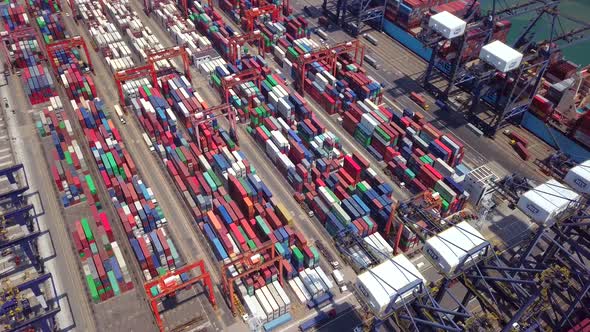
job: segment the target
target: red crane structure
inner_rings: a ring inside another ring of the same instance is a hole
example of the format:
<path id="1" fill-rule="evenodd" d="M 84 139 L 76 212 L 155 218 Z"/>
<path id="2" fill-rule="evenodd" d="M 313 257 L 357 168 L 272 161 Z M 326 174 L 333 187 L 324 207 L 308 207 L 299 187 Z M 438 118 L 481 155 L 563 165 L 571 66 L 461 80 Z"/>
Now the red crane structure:
<path id="1" fill-rule="evenodd" d="M 258 29 L 250 32 L 240 35 L 228 38 L 229 42 L 229 50 L 228 59 L 232 64 L 236 64 L 239 57 L 239 47 L 243 46 L 244 44 L 249 43 L 257 42 L 258 53 L 263 57 L 265 52 L 264 38 Z"/>
<path id="2" fill-rule="evenodd" d="M 2 42 L 2 47 L 1 47 L 3 55 L 5 58 L 5 63 L 10 66 L 11 69 L 14 70 L 13 64 L 10 58 L 10 52 L 7 47 L 10 44 L 15 44 L 21 41 L 34 39 L 37 40 L 38 45 L 41 46 L 45 44 L 40 40 L 35 28 L 28 26 L 25 27 L 21 27 L 16 30 L 12 31 L 4 31 L 0 33 L 0 37 Z M 43 60 L 45 54 L 41 54 L 43 57 L 39 60 Z"/>
<path id="3" fill-rule="evenodd" d="M 283 285 L 283 270 L 282 257 L 276 250 L 274 244 L 268 241 L 255 251 L 246 252 L 239 255 L 232 259 L 232 261 L 222 265 L 222 288 L 225 294 L 229 297 L 230 307 L 233 314 L 236 315 L 236 304 L 238 300 L 234 290 L 234 284 L 235 280 L 246 277 L 261 271 L 261 270 L 272 266 L 278 264 L 279 273 L 278 274 L 280 284 Z M 230 269 L 233 270 L 233 268 L 237 268 L 241 273 L 232 276 Z"/>
<path id="4" fill-rule="evenodd" d="M 337 44 L 327 48 L 322 48 L 316 51 L 306 54 L 302 54 L 297 60 L 298 69 L 300 74 L 299 81 L 297 87 L 302 95 L 304 94 L 304 86 L 307 69 L 307 66 L 312 63 L 318 61 L 325 61 L 332 75 L 336 75 L 337 63 L 338 58 L 342 55 L 354 52 L 354 62 L 362 66 L 364 57 L 365 47 L 358 39 L 355 39 L 350 41 Z"/>
<path id="5" fill-rule="evenodd" d="M 245 11 L 243 17 L 245 21 L 246 26 L 245 27 L 246 32 L 254 31 L 254 26 L 257 19 L 264 15 L 270 14 L 273 22 L 278 22 L 281 18 L 281 14 L 279 9 L 275 4 L 270 4 L 264 6 L 250 9 Z"/>
<path id="6" fill-rule="evenodd" d="M 209 301 L 216 310 L 217 306 L 209 273 L 206 271 L 203 260 L 185 266 L 174 271 L 169 271 L 165 274 L 153 280 L 144 283 L 144 289 L 155 317 L 160 332 L 165 330 L 161 316 L 158 307 L 158 303 L 166 297 L 175 295 L 177 291 L 188 288 L 197 283 L 201 282 L 208 296 Z M 195 270 L 199 270 L 196 276 L 185 282 L 180 282 L 180 275 L 184 273 L 188 273 Z M 153 287 L 157 287 L 158 293 L 152 292 Z"/>
<path id="7" fill-rule="evenodd" d="M 260 90 L 261 80 L 261 76 L 257 69 L 252 68 L 240 72 L 236 74 L 229 76 L 221 78 L 224 101 L 229 104 L 229 90 L 238 85 L 248 82 L 254 82 Z"/>
<path id="8" fill-rule="evenodd" d="M 426 210 L 434 209 L 440 210 L 442 206 L 442 202 L 440 198 L 433 197 L 432 192 L 425 191 L 408 200 L 421 209 Z M 398 202 L 394 202 L 392 208 L 392 212 L 386 224 L 384 234 L 387 239 L 391 231 L 399 204 Z M 398 253 L 401 237 L 403 232 L 404 226 L 401 220 L 397 220 L 396 225 L 397 228 L 394 243 L 394 256 Z"/>
<path id="9" fill-rule="evenodd" d="M 211 108 L 208 108 L 202 111 L 202 118 L 197 118 L 195 113 L 191 119 L 191 124 L 195 131 L 196 136 L 199 150 L 202 151 L 201 139 L 200 134 L 200 126 L 216 118 L 221 117 L 225 117 L 229 123 L 230 128 L 230 132 L 233 136 L 235 142 L 238 143 L 237 131 L 236 111 L 231 105 L 227 103 L 222 104 Z"/>
<path id="10" fill-rule="evenodd" d="M 157 88 L 157 77 L 156 72 L 152 64 L 147 64 L 147 65 L 119 71 L 114 74 L 114 78 L 118 89 L 118 93 L 120 100 L 121 105 L 125 105 L 125 101 L 122 86 L 125 82 L 129 81 L 136 80 L 143 77 L 150 77 L 153 86 Z"/>
<path id="11" fill-rule="evenodd" d="M 174 47 L 154 52 L 149 54 L 147 62 L 156 70 L 156 62 L 164 60 L 168 60 L 172 59 L 176 57 L 180 57 L 183 63 L 184 74 L 189 81 L 191 81 L 190 66 L 190 61 L 188 57 L 188 54 L 184 46 L 176 46 Z"/>
<path id="12" fill-rule="evenodd" d="M 73 49 L 77 47 L 83 47 L 89 67 L 93 71 L 94 71 L 91 59 L 88 50 L 87 46 L 84 40 L 81 36 L 76 36 L 71 38 L 59 41 L 46 45 L 46 50 L 49 61 L 55 73 L 57 73 L 57 63 L 55 60 L 55 55 L 56 51 L 62 49 L 69 50 Z"/>

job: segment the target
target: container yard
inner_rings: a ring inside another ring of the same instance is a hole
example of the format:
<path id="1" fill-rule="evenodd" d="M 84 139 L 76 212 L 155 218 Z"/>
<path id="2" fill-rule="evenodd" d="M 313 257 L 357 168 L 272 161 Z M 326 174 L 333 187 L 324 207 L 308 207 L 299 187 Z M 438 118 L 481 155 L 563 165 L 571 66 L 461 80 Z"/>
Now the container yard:
<path id="1" fill-rule="evenodd" d="M 563 57 L 561 49 L 583 40 L 590 25 L 558 11 L 560 1 L 499 3 L 492 14 L 477 1 L 401 1 L 386 4 L 306 0 L 302 3 L 251 1 L 93 1 L 11 0 L 0 5 L 3 62 L 0 167 L 1 260 L 2 324 L 12 331 L 84 330 L 207 331 L 360 331 L 490 330 L 509 331 L 585 331 L 590 321 L 587 311 L 590 259 L 587 240 L 588 196 L 588 71 Z M 532 25 L 548 22 L 554 35 L 511 41 L 512 18 L 526 13 L 540 16 Z M 574 23 L 571 31 L 557 31 L 558 19 Z"/>

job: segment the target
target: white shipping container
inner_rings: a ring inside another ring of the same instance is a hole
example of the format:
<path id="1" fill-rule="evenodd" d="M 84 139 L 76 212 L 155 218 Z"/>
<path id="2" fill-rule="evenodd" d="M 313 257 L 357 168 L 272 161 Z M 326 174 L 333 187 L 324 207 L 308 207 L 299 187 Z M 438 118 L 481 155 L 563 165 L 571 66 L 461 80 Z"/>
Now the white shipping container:
<path id="1" fill-rule="evenodd" d="M 306 297 L 304 295 L 300 289 L 297 285 L 294 279 L 292 279 L 288 281 L 288 283 L 292 290 L 294 292 L 300 303 L 305 304 L 307 301 Z"/>
<path id="2" fill-rule="evenodd" d="M 276 302 L 269 290 L 267 286 L 266 285 L 262 287 L 261 288 L 261 292 L 262 291 L 266 299 L 270 305 L 273 311 L 273 319 L 280 317 L 280 310 L 279 306 Z"/>
<path id="3" fill-rule="evenodd" d="M 263 310 L 267 318 L 267 321 L 270 321 L 274 319 L 274 313 L 272 308 L 270 304 L 266 298 L 262 290 L 260 289 L 256 289 L 255 292 L 255 296 Z"/>
<path id="4" fill-rule="evenodd" d="M 304 286 L 307 290 L 311 297 L 315 297 L 319 292 L 319 291 L 315 286 L 313 280 L 310 278 L 305 270 L 304 270 L 299 273 L 299 276 Z"/>
<path id="5" fill-rule="evenodd" d="M 332 282 L 324 272 L 320 266 L 319 266 L 314 269 L 316 273 L 320 278 L 322 282 L 325 286 L 325 289 L 328 290 L 332 288 L 333 286 Z"/>
<path id="6" fill-rule="evenodd" d="M 310 301 L 312 298 L 312 296 L 307 289 L 304 284 L 300 276 L 297 276 L 292 279 L 294 280 L 296 285 L 301 292 L 304 297 L 305 297 L 306 301 Z"/>
<path id="7" fill-rule="evenodd" d="M 290 313 L 291 309 L 291 301 L 290 299 L 283 288 L 277 280 L 271 283 L 281 298 L 285 306 L 285 311 Z"/>
<path id="8" fill-rule="evenodd" d="M 274 301 L 275 301 L 279 308 L 279 316 L 285 315 L 286 311 L 286 307 L 281 297 L 272 284 L 271 284 L 266 285 L 266 286 Z"/>

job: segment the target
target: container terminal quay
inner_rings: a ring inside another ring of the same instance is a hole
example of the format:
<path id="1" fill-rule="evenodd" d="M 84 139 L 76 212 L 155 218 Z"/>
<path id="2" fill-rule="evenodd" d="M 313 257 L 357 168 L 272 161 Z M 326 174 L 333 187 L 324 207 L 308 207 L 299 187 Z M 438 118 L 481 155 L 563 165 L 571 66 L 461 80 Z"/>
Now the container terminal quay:
<path id="1" fill-rule="evenodd" d="M 552 331 L 579 332 L 590 331 L 590 67 L 571 62 L 563 53 L 590 42 L 590 21 L 560 9 L 565 0 L 394 0 L 6 0 L 0 3 L 2 73 L 0 84 L 0 331 L 278 331 L 414 331 Z M 528 24 L 511 23 L 528 18 Z"/>

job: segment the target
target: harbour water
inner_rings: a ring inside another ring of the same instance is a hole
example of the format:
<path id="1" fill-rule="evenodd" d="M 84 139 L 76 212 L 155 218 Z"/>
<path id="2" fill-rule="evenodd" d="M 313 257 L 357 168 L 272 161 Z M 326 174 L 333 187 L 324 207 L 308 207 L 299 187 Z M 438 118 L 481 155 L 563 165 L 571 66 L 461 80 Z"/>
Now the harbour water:
<path id="1" fill-rule="evenodd" d="M 559 8 L 562 14 L 574 17 L 582 21 L 587 21 L 590 25 L 590 0 L 562 0 Z M 590 64 L 590 40 L 573 46 L 564 48 L 563 53 L 567 59 L 583 66 Z M 533 17 L 533 15 L 524 15 L 512 19 L 512 27 L 509 36 L 509 42 L 512 42 L 522 32 L 524 28 Z M 549 19 L 544 19 L 538 30 L 536 40 L 549 38 L 550 27 L 550 23 Z M 565 32 L 580 26 L 576 24 L 571 24 L 569 20 L 562 19 L 561 23 Z M 513 1 L 515 0 L 508 0 L 506 1 L 498 1 L 500 8 L 505 8 L 505 4 L 521 3 L 525 0 Z M 492 4 L 492 0 L 480 0 L 483 8 L 490 8 Z"/>

